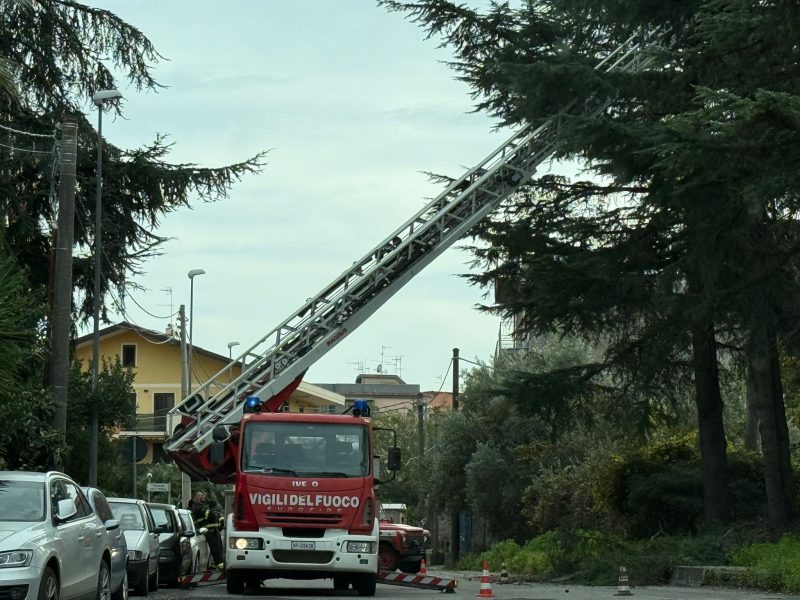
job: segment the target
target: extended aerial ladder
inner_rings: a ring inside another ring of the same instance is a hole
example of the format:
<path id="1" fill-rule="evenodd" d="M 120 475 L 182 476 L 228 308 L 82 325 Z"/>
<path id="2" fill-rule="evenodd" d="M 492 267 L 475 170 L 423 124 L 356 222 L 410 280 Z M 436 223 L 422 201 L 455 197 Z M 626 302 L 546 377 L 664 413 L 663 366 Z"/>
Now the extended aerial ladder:
<path id="1" fill-rule="evenodd" d="M 262 410 L 277 411 L 299 384 L 307 369 L 368 318 L 420 271 L 454 243 L 465 236 L 480 221 L 495 210 L 531 176 L 559 147 L 561 117 L 555 116 L 539 126 L 522 128 L 482 161 L 448 186 L 445 190 L 282 322 L 169 412 L 182 420 L 165 447 L 183 470 L 196 478 L 227 483 L 230 470 L 212 466 L 204 451 L 211 445 L 214 426 L 235 425 L 241 418 L 247 396 L 258 396 L 264 403 Z M 654 44 L 661 34 L 655 31 L 648 34 L 634 34 L 595 67 L 602 71 L 638 71 L 648 66 L 653 57 L 642 50 Z M 598 100 L 586 106 L 588 116 L 598 115 L 610 105 L 611 100 Z M 241 366 L 241 375 L 232 379 L 233 368 Z"/>

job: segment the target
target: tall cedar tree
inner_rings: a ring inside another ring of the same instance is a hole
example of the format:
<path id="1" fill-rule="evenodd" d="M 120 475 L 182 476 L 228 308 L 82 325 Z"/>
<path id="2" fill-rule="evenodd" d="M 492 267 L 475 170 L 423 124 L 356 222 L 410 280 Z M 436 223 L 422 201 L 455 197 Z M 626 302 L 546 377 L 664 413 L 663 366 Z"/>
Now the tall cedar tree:
<path id="1" fill-rule="evenodd" d="M 12 64 L 19 88 L 19 102 L 7 95 L 0 98 L 0 124 L 21 131 L 52 134 L 65 113 L 79 115 L 75 234 L 75 245 L 91 251 L 94 241 L 97 133 L 92 124 L 80 114 L 96 91 L 118 86 L 113 72 L 121 73 L 137 90 L 159 91 L 160 86 L 151 75 L 151 66 L 162 58 L 144 34 L 110 12 L 67 0 L 41 0 L 33 2 L 4 2 L 0 17 L 0 55 Z M 232 184 L 248 173 L 259 172 L 264 163 L 264 152 L 236 164 L 215 168 L 202 168 L 192 164 L 172 164 L 167 161 L 170 145 L 159 135 L 150 145 L 128 151 L 106 143 L 104 154 L 102 224 L 102 291 L 128 284 L 147 258 L 157 254 L 166 237 L 155 233 L 162 219 L 171 212 L 190 205 L 190 198 L 211 202 L 226 197 Z M 56 208 L 50 197 L 54 184 L 53 155 L 41 153 L 53 149 L 53 140 L 19 135 L 0 128 L 0 211 L 7 244 L 21 265 L 27 269 L 33 286 L 43 291 L 48 287 Z M 84 318 L 91 314 L 93 303 L 93 257 L 87 252 L 74 257 L 74 284 L 83 300 L 77 311 Z M 119 100 L 112 108 L 121 113 Z"/>
<path id="2" fill-rule="evenodd" d="M 797 189 L 798 59 L 797 28 L 800 6 L 782 1 L 683 0 L 649 3 L 626 0 L 556 0 L 528 3 L 519 11 L 494 3 L 486 15 L 440 0 L 413 3 L 385 2 L 389 9 L 404 11 L 457 52 L 453 66 L 474 90 L 478 110 L 491 112 L 505 124 L 538 123 L 560 113 L 561 144 L 558 156 L 584 159 L 587 169 L 610 185 L 574 184 L 542 180 L 510 206 L 510 215 L 480 229 L 493 246 L 477 255 L 483 261 L 506 260 L 505 265 L 474 279 L 484 285 L 499 276 L 513 280 L 512 300 L 494 307 L 505 313 L 526 314 L 525 326 L 535 332 L 560 327 L 586 334 L 611 337 L 610 358 L 645 373 L 665 373 L 669 358 L 690 351 L 690 374 L 694 377 L 704 481 L 704 508 L 707 521 L 725 522 L 729 516 L 725 443 L 717 366 L 719 332 L 745 340 L 758 399 L 770 521 L 777 529 L 785 526 L 793 511 L 787 435 L 777 360 L 777 336 L 794 317 L 787 300 L 795 297 Z M 600 73 L 592 67 L 634 31 L 653 32 L 662 31 L 659 42 L 646 49 L 656 57 L 655 67 L 639 73 Z M 600 118 L 587 119 L 580 108 L 598 98 L 615 99 Z M 665 350 L 659 368 L 653 348 Z"/>

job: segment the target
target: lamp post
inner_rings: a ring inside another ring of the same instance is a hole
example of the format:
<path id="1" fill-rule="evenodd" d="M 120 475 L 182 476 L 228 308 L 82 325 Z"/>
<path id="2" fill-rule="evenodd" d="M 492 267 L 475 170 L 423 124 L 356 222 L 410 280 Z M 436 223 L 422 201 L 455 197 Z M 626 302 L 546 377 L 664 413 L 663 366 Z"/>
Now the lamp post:
<path id="1" fill-rule="evenodd" d="M 92 100 L 98 109 L 98 130 L 96 184 L 95 223 L 94 289 L 93 306 L 93 354 L 92 387 L 94 401 L 92 409 L 90 439 L 89 483 L 93 488 L 97 486 L 98 421 L 96 392 L 99 378 L 99 317 L 101 298 L 101 287 L 102 221 L 101 217 L 103 141 L 102 134 L 102 115 L 105 102 L 121 99 L 123 95 L 116 89 L 100 90 L 92 96 Z"/>
<path id="2" fill-rule="evenodd" d="M 190 280 L 190 291 L 189 332 L 188 355 L 187 361 L 188 365 L 188 395 L 191 395 L 192 389 L 192 362 L 193 346 L 192 342 L 193 320 L 193 294 L 194 278 L 199 275 L 202 275 L 206 273 L 203 269 L 193 269 L 188 272 L 188 276 Z"/>
<path id="3" fill-rule="evenodd" d="M 237 341 L 232 341 L 227 344 L 227 346 L 229 350 L 229 359 L 232 359 L 232 348 L 241 344 Z"/>

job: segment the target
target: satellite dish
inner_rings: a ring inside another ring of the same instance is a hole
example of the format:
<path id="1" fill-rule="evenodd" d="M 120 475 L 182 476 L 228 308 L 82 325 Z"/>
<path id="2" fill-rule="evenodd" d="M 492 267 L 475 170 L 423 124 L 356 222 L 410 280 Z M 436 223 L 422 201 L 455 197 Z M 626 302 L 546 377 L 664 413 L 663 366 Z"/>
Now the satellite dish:
<path id="1" fill-rule="evenodd" d="M 376 370 L 377 373 L 380 374 L 382 373 L 382 364 L 378 364 Z"/>

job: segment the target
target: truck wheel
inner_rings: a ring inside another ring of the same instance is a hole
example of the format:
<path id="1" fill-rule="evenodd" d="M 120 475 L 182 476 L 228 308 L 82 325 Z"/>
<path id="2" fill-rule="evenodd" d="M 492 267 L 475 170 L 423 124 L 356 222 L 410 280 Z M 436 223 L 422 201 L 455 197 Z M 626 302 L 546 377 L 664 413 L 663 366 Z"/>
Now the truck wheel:
<path id="1" fill-rule="evenodd" d="M 384 571 L 394 571 L 397 569 L 399 560 L 397 552 L 387 543 L 381 543 L 379 547 L 378 566 L 379 570 Z"/>
<path id="2" fill-rule="evenodd" d="M 401 561 L 399 564 L 399 568 L 402 572 L 412 574 L 418 574 L 421 568 L 421 559 L 416 561 Z"/>
<path id="3" fill-rule="evenodd" d="M 354 581 L 354 586 L 360 596 L 374 596 L 376 591 L 377 575 L 378 574 L 373 573 L 369 574 L 360 574 Z"/>
<path id="4" fill-rule="evenodd" d="M 228 594 L 243 594 L 244 592 L 245 582 L 243 574 L 241 572 L 234 570 L 229 570 L 226 574 L 226 586 Z"/>
<path id="5" fill-rule="evenodd" d="M 260 589 L 262 582 L 261 576 L 256 575 L 254 576 L 249 576 L 245 578 L 246 588 L 250 590 L 256 590 Z"/>
<path id="6" fill-rule="evenodd" d="M 334 590 L 348 590 L 350 586 L 350 580 L 343 576 L 334 576 L 333 580 L 333 584 Z"/>

